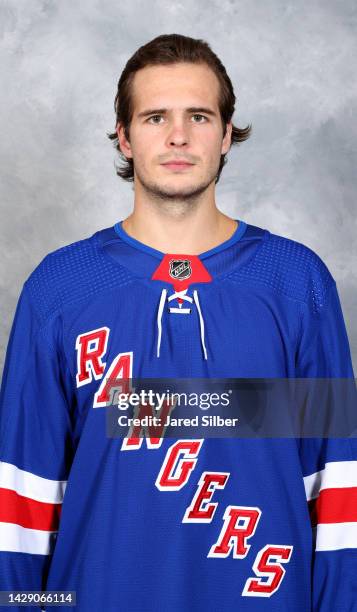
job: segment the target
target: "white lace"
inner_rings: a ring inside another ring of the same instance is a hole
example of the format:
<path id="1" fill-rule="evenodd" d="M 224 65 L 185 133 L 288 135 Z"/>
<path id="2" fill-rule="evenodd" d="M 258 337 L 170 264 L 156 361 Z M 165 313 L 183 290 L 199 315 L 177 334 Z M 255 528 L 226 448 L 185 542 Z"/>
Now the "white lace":
<path id="1" fill-rule="evenodd" d="M 166 297 L 169 302 L 175 299 L 180 298 L 189 302 L 192 303 L 194 299 L 198 311 L 200 324 L 200 331 L 201 341 L 204 357 L 207 361 L 207 350 L 205 345 L 204 326 L 204 322 L 199 301 L 197 289 L 193 291 L 193 298 L 187 295 L 186 294 L 188 289 L 176 292 L 167 297 L 167 292 L 167 291 L 164 287 L 161 293 L 157 317 L 158 334 L 157 349 L 157 357 L 160 358 L 160 352 L 162 333 L 162 315 L 165 303 L 166 303 Z M 178 307 L 169 307 L 169 312 L 177 314 L 188 314 L 191 312 L 191 308 L 184 308 L 180 302 Z"/>

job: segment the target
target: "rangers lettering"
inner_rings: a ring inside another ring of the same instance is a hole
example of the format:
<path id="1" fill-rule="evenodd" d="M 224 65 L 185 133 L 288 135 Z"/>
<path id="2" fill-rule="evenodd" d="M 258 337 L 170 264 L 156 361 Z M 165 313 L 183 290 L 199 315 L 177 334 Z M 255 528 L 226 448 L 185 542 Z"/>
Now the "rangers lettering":
<path id="1" fill-rule="evenodd" d="M 249 578 L 246 582 L 241 595 L 248 596 L 252 596 L 269 597 L 278 590 L 285 574 L 285 570 L 280 563 L 288 563 L 291 557 L 293 546 L 267 545 L 259 551 L 256 557 L 253 567 L 256 576 L 268 578 L 269 579 L 264 581 L 254 578 Z"/>
<path id="2" fill-rule="evenodd" d="M 197 462 L 197 457 L 202 446 L 203 440 L 179 440 L 168 450 L 155 484 L 158 489 L 164 491 L 174 491 L 179 490 L 185 486 L 189 479 L 191 473 L 195 467 Z"/>
<path id="3" fill-rule="evenodd" d="M 95 392 L 93 406 L 94 408 L 114 405 L 115 401 L 115 393 L 129 393 L 132 375 L 133 352 L 127 352 L 125 353 L 120 353 L 116 356 L 111 365 L 96 394 Z"/>
<path id="4" fill-rule="evenodd" d="M 155 416 L 160 420 L 161 425 L 148 425 L 148 427 L 144 427 L 143 425 L 131 426 L 127 437 L 123 439 L 121 450 L 136 450 L 140 448 L 143 442 L 143 436 L 139 436 L 144 429 L 145 431 L 145 437 L 148 448 L 158 448 L 161 446 L 163 439 L 163 434 L 166 428 L 164 424 L 166 421 L 167 417 L 175 407 L 176 399 L 174 402 L 164 401 L 162 405 L 161 409 L 158 413 L 154 407 L 149 404 L 137 406 L 134 416 L 134 418 L 141 420 L 146 417 L 154 417 L 153 411 L 155 412 Z M 150 418 L 148 420 L 150 423 Z"/>
<path id="5" fill-rule="evenodd" d="M 195 522 L 196 523 L 210 523 L 212 520 L 218 505 L 218 503 L 207 503 L 213 496 L 215 489 L 223 489 L 228 481 L 229 473 L 221 472 L 209 473 L 211 472 L 203 472 L 198 483 L 198 489 L 190 505 L 187 509 L 182 520 L 183 523 Z"/>
<path id="6" fill-rule="evenodd" d="M 77 387 L 90 383 L 94 379 L 99 380 L 103 375 L 106 365 L 102 360 L 107 348 L 108 337 L 110 331 L 108 327 L 102 327 L 77 336 L 76 342 L 77 358 L 77 368 L 76 379 Z"/>
<path id="7" fill-rule="evenodd" d="M 243 559 L 247 555 L 250 548 L 246 541 L 254 535 L 258 523 L 261 515 L 261 509 L 254 507 L 249 507 L 227 506 L 223 517 L 225 521 L 218 539 L 216 543 L 211 548 L 207 557 L 216 557 L 225 558 L 232 552 L 234 558 Z M 239 524 L 243 521 L 243 525 Z"/>

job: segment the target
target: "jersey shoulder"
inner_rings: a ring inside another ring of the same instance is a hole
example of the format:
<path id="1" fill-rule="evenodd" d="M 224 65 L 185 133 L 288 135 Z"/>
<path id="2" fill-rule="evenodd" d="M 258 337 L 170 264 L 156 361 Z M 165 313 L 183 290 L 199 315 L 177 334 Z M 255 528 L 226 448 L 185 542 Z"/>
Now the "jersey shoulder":
<path id="1" fill-rule="evenodd" d="M 99 231 L 88 237 L 64 246 L 47 254 L 26 280 L 24 285 L 39 314 L 40 320 L 46 320 L 51 314 L 71 305 L 80 304 L 101 291 L 108 290 L 131 280 L 131 276 L 128 270 L 104 255 L 100 247 L 102 242 L 98 239 L 108 230 L 104 229 Z"/>
<path id="2" fill-rule="evenodd" d="M 280 235 L 272 233 L 266 230 L 254 255 L 246 265 L 234 272 L 235 279 L 255 282 L 265 285 L 275 292 L 308 305 L 315 312 L 319 312 L 324 306 L 329 289 L 335 282 L 326 264 L 316 252 L 302 243 Z"/>

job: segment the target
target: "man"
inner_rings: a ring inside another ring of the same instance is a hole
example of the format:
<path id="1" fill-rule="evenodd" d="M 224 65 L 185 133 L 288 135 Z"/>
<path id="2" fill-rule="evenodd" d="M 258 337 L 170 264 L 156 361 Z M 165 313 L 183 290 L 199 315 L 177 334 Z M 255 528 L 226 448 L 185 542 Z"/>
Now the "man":
<path id="1" fill-rule="evenodd" d="M 139 49 L 128 62 L 120 78 L 115 102 L 117 130 L 111 135 L 123 160 L 118 175 L 134 183 L 133 214 L 113 226 L 48 255 L 25 282 L 12 328 L 3 379 L 2 407 L 0 563 L 1 589 L 75 591 L 79 611 L 195 611 L 270 610 L 277 612 L 352 610 L 356 604 L 357 452 L 353 440 L 238 439 L 188 438 L 174 440 L 152 434 L 142 438 L 142 427 L 133 425 L 123 440 L 106 435 L 105 421 L 109 404 L 115 404 L 115 391 L 130 378 L 274 378 L 353 377 L 350 352 L 335 281 L 321 259 L 307 247 L 223 214 L 216 206 L 215 188 L 231 145 L 246 139 L 251 131 L 233 126 L 234 90 L 223 66 L 205 42 L 178 35 L 159 36 Z"/>

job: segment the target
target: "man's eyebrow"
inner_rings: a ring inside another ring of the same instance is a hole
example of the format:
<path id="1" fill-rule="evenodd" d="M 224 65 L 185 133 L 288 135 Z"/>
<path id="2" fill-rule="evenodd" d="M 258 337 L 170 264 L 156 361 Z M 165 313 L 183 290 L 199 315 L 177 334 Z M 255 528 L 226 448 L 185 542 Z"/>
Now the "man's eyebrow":
<path id="1" fill-rule="evenodd" d="M 216 116 L 216 111 L 215 113 L 212 109 L 205 107 L 191 107 L 186 109 L 186 112 L 191 113 L 204 113 L 212 116 Z"/>
<path id="2" fill-rule="evenodd" d="M 212 109 L 205 107 L 190 107 L 185 109 L 185 112 L 190 113 L 203 113 L 212 116 L 216 116 L 217 114 Z M 152 115 L 160 114 L 164 114 L 168 112 L 168 109 L 164 108 L 159 108 L 161 109 L 147 109 L 137 114 L 138 118 L 146 117 Z"/>

